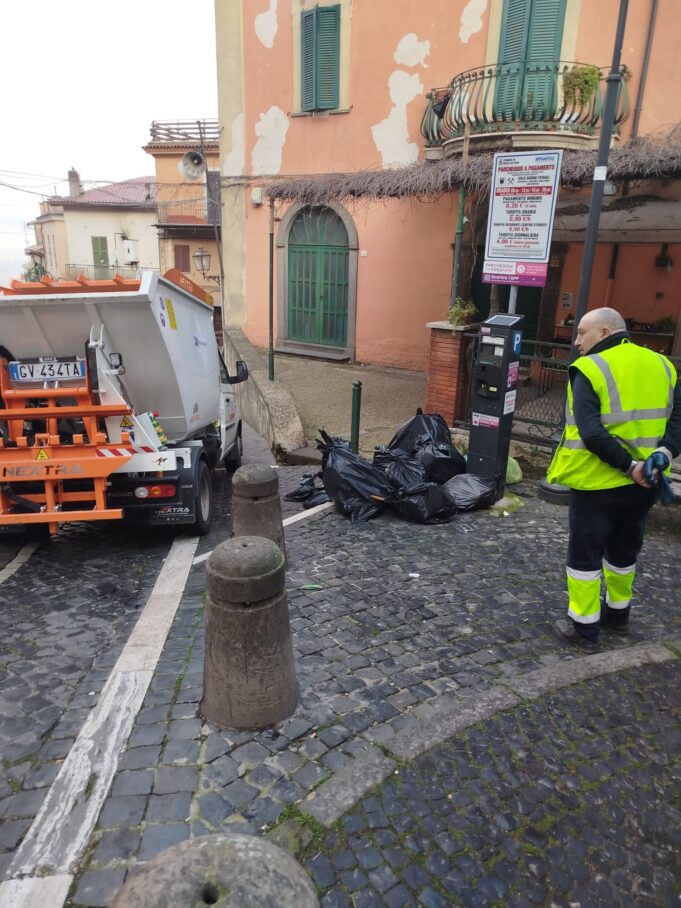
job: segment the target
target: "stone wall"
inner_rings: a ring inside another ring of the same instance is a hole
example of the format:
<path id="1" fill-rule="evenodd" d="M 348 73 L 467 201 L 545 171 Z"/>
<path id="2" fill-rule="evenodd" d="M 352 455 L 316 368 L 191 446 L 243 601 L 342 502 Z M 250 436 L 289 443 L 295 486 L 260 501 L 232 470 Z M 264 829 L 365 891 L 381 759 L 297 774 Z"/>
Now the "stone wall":
<path id="1" fill-rule="evenodd" d="M 235 364 L 238 359 L 245 360 L 249 370 L 248 380 L 235 386 L 241 410 L 242 419 L 267 441 L 276 457 L 301 448 L 305 443 L 303 427 L 293 399 L 287 389 L 279 382 L 269 380 L 267 367 L 260 354 L 240 329 L 231 327 L 224 332 L 225 342 L 224 355 L 230 374 L 235 374 Z"/>

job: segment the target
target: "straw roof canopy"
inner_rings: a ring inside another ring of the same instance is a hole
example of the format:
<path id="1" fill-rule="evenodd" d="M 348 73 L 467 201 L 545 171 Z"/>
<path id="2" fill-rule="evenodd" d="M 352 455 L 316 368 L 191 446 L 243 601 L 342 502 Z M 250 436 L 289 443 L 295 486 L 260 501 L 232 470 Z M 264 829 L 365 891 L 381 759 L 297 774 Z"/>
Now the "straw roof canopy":
<path id="1" fill-rule="evenodd" d="M 265 193 L 271 200 L 290 201 L 312 206 L 322 206 L 334 201 L 353 199 L 397 199 L 410 197 L 433 198 L 455 190 L 463 184 L 470 191 L 487 191 L 491 178 L 493 153 L 471 154 L 465 168 L 460 157 L 433 162 L 420 162 L 402 168 L 313 175 L 279 180 L 269 185 Z M 663 139 L 644 138 L 633 140 L 611 150 L 607 177 L 614 182 L 650 180 L 681 180 L 681 136 L 675 131 Z M 563 185 L 578 187 L 592 182 L 596 158 L 596 150 L 565 150 L 560 178 Z"/>

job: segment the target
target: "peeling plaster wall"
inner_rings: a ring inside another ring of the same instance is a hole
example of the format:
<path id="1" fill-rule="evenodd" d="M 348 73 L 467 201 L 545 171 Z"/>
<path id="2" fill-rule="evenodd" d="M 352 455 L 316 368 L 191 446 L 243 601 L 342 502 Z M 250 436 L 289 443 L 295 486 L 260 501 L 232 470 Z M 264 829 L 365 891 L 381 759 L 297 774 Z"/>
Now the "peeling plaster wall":
<path id="1" fill-rule="evenodd" d="M 385 119 L 371 128 L 374 141 L 381 155 L 383 167 L 408 165 L 415 162 L 418 158 L 419 145 L 415 142 L 410 142 L 407 118 L 407 104 L 423 93 L 423 85 L 418 74 L 410 74 L 398 69 L 390 75 L 388 82 L 390 99 L 394 105 Z"/>
<path id="2" fill-rule="evenodd" d="M 242 175 L 245 173 L 246 153 L 245 115 L 242 111 L 233 118 L 231 129 L 231 151 L 224 158 L 222 164 L 222 175 L 226 177 Z"/>
<path id="3" fill-rule="evenodd" d="M 258 38 L 265 48 L 272 49 L 278 29 L 277 9 L 278 5 L 278 0 L 269 0 L 269 6 L 267 10 L 255 16 L 254 23 L 255 32 Z"/>
<path id="4" fill-rule="evenodd" d="M 476 34 L 481 31 L 483 24 L 483 16 L 487 7 L 487 0 L 469 0 L 461 15 L 460 23 L 459 36 L 462 43 L 468 43 L 472 35 Z"/>
<path id="5" fill-rule="evenodd" d="M 419 41 L 417 34 L 412 32 L 404 36 L 398 44 L 394 54 L 394 59 L 398 64 L 409 67 L 414 67 L 418 65 L 426 67 L 425 59 L 428 55 L 430 51 L 430 40 Z"/>
<path id="6" fill-rule="evenodd" d="M 282 109 L 276 106 L 271 106 L 266 112 L 261 114 L 255 129 L 258 139 L 252 153 L 252 165 L 251 170 L 253 175 L 272 175 L 277 174 L 281 171 L 282 161 L 282 153 L 289 125 L 288 117 Z"/>

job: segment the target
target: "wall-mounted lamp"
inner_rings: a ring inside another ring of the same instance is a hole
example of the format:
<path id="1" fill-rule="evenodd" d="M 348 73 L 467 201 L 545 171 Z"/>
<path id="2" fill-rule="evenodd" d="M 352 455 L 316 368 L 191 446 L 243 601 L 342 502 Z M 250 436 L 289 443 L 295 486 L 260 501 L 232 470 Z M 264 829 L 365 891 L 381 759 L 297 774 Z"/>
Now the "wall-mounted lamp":
<path id="1" fill-rule="evenodd" d="M 208 274 L 211 263 L 211 253 L 203 247 L 198 247 L 192 255 L 192 257 L 196 270 L 200 272 L 204 280 L 213 281 L 219 284 L 220 280 L 219 275 L 212 275 Z"/>
<path id="2" fill-rule="evenodd" d="M 660 254 L 655 257 L 655 267 L 664 268 L 669 272 L 671 272 L 673 268 L 673 261 L 668 251 L 668 244 L 664 243 L 661 247 Z"/>

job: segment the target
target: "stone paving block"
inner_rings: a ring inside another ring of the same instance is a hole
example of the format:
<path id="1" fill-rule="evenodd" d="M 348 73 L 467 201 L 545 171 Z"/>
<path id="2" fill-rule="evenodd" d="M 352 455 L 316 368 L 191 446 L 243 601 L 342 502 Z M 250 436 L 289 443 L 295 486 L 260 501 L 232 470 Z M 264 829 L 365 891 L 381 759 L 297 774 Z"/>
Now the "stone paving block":
<path id="1" fill-rule="evenodd" d="M 270 754 L 269 750 L 262 745 L 253 740 L 234 749 L 230 755 L 233 760 L 238 764 L 243 764 L 246 768 L 251 769 L 261 764 Z"/>
<path id="2" fill-rule="evenodd" d="M 171 794 L 159 795 L 155 794 L 150 796 L 145 817 L 146 823 L 165 823 L 177 821 L 187 821 L 189 818 L 192 796 L 188 790 Z"/>
<path id="3" fill-rule="evenodd" d="M 124 752 L 121 756 L 119 764 L 119 769 L 133 770 L 144 769 L 155 766 L 158 763 L 161 751 L 161 745 L 153 745 L 149 746 L 134 747 Z"/>
<path id="4" fill-rule="evenodd" d="M 149 769 L 139 770 L 124 770 L 119 772 L 115 777 L 112 789 L 113 796 L 130 795 L 146 795 L 150 793 L 153 785 L 153 771 Z"/>
<path id="5" fill-rule="evenodd" d="M 102 829 L 113 828 L 127 828 L 138 825 L 143 819 L 147 803 L 147 798 L 141 795 L 133 796 L 110 797 L 106 802 L 99 816 L 98 825 Z"/>
<path id="6" fill-rule="evenodd" d="M 88 906 L 108 906 L 115 894 L 123 883 L 127 872 L 125 868 L 117 868 L 105 870 L 95 870 L 86 872 L 81 878 L 75 893 L 74 900 L 77 905 Z"/>
<path id="7" fill-rule="evenodd" d="M 200 742 L 196 740 L 178 739 L 180 740 L 168 740 L 163 749 L 162 763 L 167 764 L 197 764 L 199 759 L 200 751 Z"/>
<path id="8" fill-rule="evenodd" d="M 141 844 L 137 856 L 140 861 L 147 861 L 160 852 L 188 838 L 190 834 L 190 827 L 188 823 L 165 823 L 161 824 L 147 824 L 142 835 Z"/>
<path id="9" fill-rule="evenodd" d="M 155 794 L 167 794 L 184 791 L 192 792 L 196 789 L 198 782 L 198 766 L 161 766 L 157 768 L 153 789 Z"/>
<path id="10" fill-rule="evenodd" d="M 137 829 L 123 829 L 110 832 L 104 832 L 94 852 L 92 862 L 94 866 L 105 866 L 112 863 L 125 862 L 136 852 L 141 836 L 141 831 Z"/>

